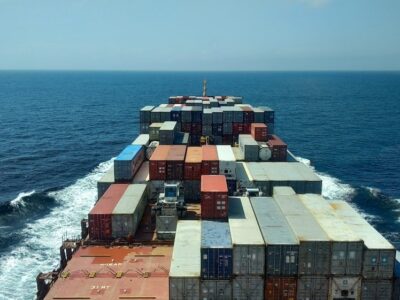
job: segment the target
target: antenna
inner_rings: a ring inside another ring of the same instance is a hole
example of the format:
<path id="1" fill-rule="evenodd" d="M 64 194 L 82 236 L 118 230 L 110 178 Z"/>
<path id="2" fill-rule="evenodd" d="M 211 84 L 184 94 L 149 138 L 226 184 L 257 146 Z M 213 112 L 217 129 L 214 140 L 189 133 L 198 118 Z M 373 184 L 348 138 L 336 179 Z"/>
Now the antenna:
<path id="1" fill-rule="evenodd" d="M 203 80 L 203 97 L 206 97 L 207 91 L 207 80 Z"/>

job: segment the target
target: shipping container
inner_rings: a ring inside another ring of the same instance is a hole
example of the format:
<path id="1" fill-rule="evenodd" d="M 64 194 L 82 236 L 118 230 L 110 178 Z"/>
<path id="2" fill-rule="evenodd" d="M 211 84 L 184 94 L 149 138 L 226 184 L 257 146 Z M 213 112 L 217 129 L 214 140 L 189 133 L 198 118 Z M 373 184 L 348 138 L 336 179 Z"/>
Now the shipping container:
<path id="1" fill-rule="evenodd" d="M 328 299 L 329 291 L 329 281 L 328 277 L 324 276 L 302 276 L 298 278 L 297 289 L 297 300 L 311 300 L 309 299 L 318 300 L 324 300 Z"/>
<path id="2" fill-rule="evenodd" d="M 362 281 L 361 300 L 391 300 L 392 298 L 392 291 L 393 285 L 391 280 L 383 279 L 365 279 Z"/>
<path id="3" fill-rule="evenodd" d="M 189 147 L 188 146 L 185 160 L 184 173 L 184 179 L 187 180 L 200 180 L 201 176 L 202 156 L 202 147 Z"/>
<path id="4" fill-rule="evenodd" d="M 202 124 L 205 125 L 212 125 L 212 109 L 211 109 L 208 108 L 203 110 L 202 120 Z"/>
<path id="5" fill-rule="evenodd" d="M 225 176 L 221 175 L 201 175 L 201 189 L 200 187 L 201 194 L 201 217 L 207 219 L 226 219 L 228 216 L 228 190 Z"/>
<path id="6" fill-rule="evenodd" d="M 181 131 L 183 132 L 190 133 L 191 131 L 191 124 L 193 123 L 181 123 Z"/>
<path id="7" fill-rule="evenodd" d="M 271 109 L 271 108 L 264 106 L 258 108 L 264 110 L 264 123 L 274 123 L 275 121 L 275 117 L 274 110 Z"/>
<path id="8" fill-rule="evenodd" d="M 190 135 L 189 133 L 177 132 L 175 136 L 174 144 L 177 145 L 188 145 L 190 141 Z"/>
<path id="9" fill-rule="evenodd" d="M 297 195 L 275 195 L 273 198 L 279 206 L 300 243 L 299 252 L 298 271 L 299 275 L 330 275 L 331 247 L 331 240 L 315 219 L 311 213 L 300 200 Z"/>
<path id="10" fill-rule="evenodd" d="M 223 136 L 213 136 L 212 141 L 214 145 L 222 145 L 223 140 L 222 137 Z"/>
<path id="11" fill-rule="evenodd" d="M 227 280 L 202 280 L 201 283 L 200 294 L 200 298 L 198 299 L 207 300 L 232 300 L 232 285 L 231 281 Z"/>
<path id="12" fill-rule="evenodd" d="M 215 145 L 205 145 L 203 146 L 202 147 L 202 175 L 218 175 L 219 173 L 219 165 L 218 154 L 217 149 Z"/>
<path id="13" fill-rule="evenodd" d="M 114 166 L 111 166 L 102 176 L 97 182 L 97 199 L 100 199 L 105 192 L 109 187 L 111 184 L 115 182 L 114 177 Z"/>
<path id="14" fill-rule="evenodd" d="M 183 180 L 184 174 L 184 164 L 186 152 L 186 148 L 188 148 L 184 145 L 171 145 L 166 159 L 167 160 L 166 165 L 166 180 Z"/>
<path id="15" fill-rule="evenodd" d="M 143 146 L 137 145 L 128 145 L 116 158 L 114 161 L 114 176 L 116 182 L 121 181 L 130 181 L 139 169 L 141 165 L 144 160 L 145 153 Z"/>
<path id="16" fill-rule="evenodd" d="M 241 108 L 243 111 L 243 123 L 247 123 L 249 124 L 254 122 L 254 112 L 252 108 L 248 106 L 242 106 Z"/>
<path id="17" fill-rule="evenodd" d="M 198 300 L 200 296 L 201 255 L 201 221 L 178 221 L 173 250 L 171 265 L 169 275 L 170 281 L 169 285 L 170 289 L 170 300 Z"/>
<path id="18" fill-rule="evenodd" d="M 265 299 L 272 300 L 292 300 L 296 299 L 297 295 L 297 277 L 277 277 L 267 277 L 265 284 Z"/>
<path id="19" fill-rule="evenodd" d="M 235 123 L 242 124 L 243 122 L 243 111 L 240 107 L 234 106 L 233 109 L 233 123 Z"/>
<path id="20" fill-rule="evenodd" d="M 181 113 L 182 107 L 180 106 L 174 106 L 171 111 L 170 113 L 170 117 L 171 121 L 175 121 L 180 123 L 181 121 Z"/>
<path id="21" fill-rule="evenodd" d="M 263 123 L 265 122 L 265 118 L 264 117 L 265 111 L 262 109 L 258 107 L 254 108 L 253 107 L 254 115 L 254 122 L 257 123 Z"/>
<path id="22" fill-rule="evenodd" d="M 297 276 L 298 270 L 299 241 L 277 203 L 271 197 L 251 197 L 251 203 L 260 229 L 266 245 L 266 255 L 265 262 L 266 268 L 265 272 L 267 276 Z"/>
<path id="23" fill-rule="evenodd" d="M 212 120 L 213 124 L 222 124 L 223 122 L 223 112 L 221 108 L 212 108 Z"/>
<path id="24" fill-rule="evenodd" d="M 127 188 L 115 207 L 112 212 L 112 234 L 113 238 L 128 238 L 129 236 L 133 237 L 135 234 L 143 215 L 145 208 L 147 204 L 147 184 L 130 184 Z"/>
<path id="25" fill-rule="evenodd" d="M 330 295 L 329 299 L 361 299 L 361 287 L 362 277 L 341 277 L 335 276 L 330 278 Z"/>
<path id="26" fill-rule="evenodd" d="M 150 144 L 150 135 L 148 134 L 139 134 L 137 138 L 132 142 L 132 145 L 138 145 L 146 147 Z"/>
<path id="27" fill-rule="evenodd" d="M 150 179 L 149 174 L 149 163 L 150 162 L 146 161 L 142 163 L 142 165 L 139 170 L 134 177 L 132 181 L 132 183 L 145 184 L 147 184 L 148 183 Z"/>
<path id="28" fill-rule="evenodd" d="M 181 117 L 182 123 L 191 123 L 192 121 L 192 111 L 193 107 L 187 106 L 183 106 L 181 110 Z"/>
<path id="29" fill-rule="evenodd" d="M 214 124 L 216 123 L 212 124 L 212 134 L 215 136 L 222 136 L 223 134 L 223 126 L 222 122 L 221 124 Z"/>
<path id="30" fill-rule="evenodd" d="M 201 135 L 202 133 L 202 124 L 200 123 L 191 123 L 191 129 L 190 133 L 193 135 Z"/>
<path id="31" fill-rule="evenodd" d="M 165 145 L 172 145 L 174 141 L 175 135 L 175 134 L 177 131 L 177 122 L 175 121 L 165 121 L 159 130 L 159 140 L 160 144 Z"/>
<path id="32" fill-rule="evenodd" d="M 314 194 L 306 194 L 302 195 L 299 195 L 299 198 L 309 211 L 310 211 L 321 227 L 327 234 L 331 241 L 331 275 L 361 275 L 363 250 L 364 244 L 360 237 L 354 232 L 350 228 L 347 224 L 336 215 L 334 210 L 330 205 L 327 200 L 320 195 Z"/>
<path id="33" fill-rule="evenodd" d="M 287 159 L 287 144 L 282 141 L 278 136 L 271 134 L 272 135 L 268 135 L 268 139 L 267 144 L 271 151 L 272 156 L 271 157 L 271 161 L 286 161 Z"/>
<path id="34" fill-rule="evenodd" d="M 151 123 L 151 111 L 156 107 L 154 106 L 144 106 L 140 111 L 140 123 L 144 123 L 147 124 Z"/>
<path id="35" fill-rule="evenodd" d="M 221 175 L 225 175 L 227 179 L 236 179 L 236 160 L 231 146 L 227 145 L 218 145 L 217 147 L 216 145 L 219 163 L 219 174 Z"/>
<path id="36" fill-rule="evenodd" d="M 194 203 L 199 203 L 201 198 L 200 187 L 200 180 L 185 180 L 184 183 L 184 196 L 185 202 Z"/>
<path id="37" fill-rule="evenodd" d="M 242 151 L 244 155 L 244 160 L 247 161 L 258 161 L 259 153 L 259 146 L 258 144 L 251 135 L 244 134 L 240 134 L 239 137 L 239 146 Z"/>
<path id="38" fill-rule="evenodd" d="M 243 123 L 232 123 L 232 135 L 237 137 L 238 135 L 243 134 L 244 134 L 244 128 Z"/>
<path id="39" fill-rule="evenodd" d="M 240 172 L 240 179 L 238 176 L 238 164 L 237 167 L 237 173 L 238 181 L 251 182 L 254 187 L 258 187 L 263 193 L 266 196 L 271 196 L 274 187 L 279 186 L 291 186 L 297 194 L 312 193 L 317 194 L 321 194 L 322 190 L 322 180 L 308 167 L 302 163 L 288 162 L 247 162 L 246 165 L 245 172 Z"/>
<path id="40" fill-rule="evenodd" d="M 172 108 L 173 107 L 169 107 L 168 106 L 160 108 L 160 122 L 163 122 L 170 121 L 171 114 Z"/>
<path id="41" fill-rule="evenodd" d="M 93 208 L 89 213 L 88 217 L 89 225 L 89 235 L 90 239 L 95 240 L 108 240 L 112 238 L 112 213 L 115 207 L 127 188 L 128 188 L 128 184 L 112 184 L 98 201 Z"/>
<path id="42" fill-rule="evenodd" d="M 159 141 L 159 131 L 163 123 L 152 123 L 149 127 L 149 135 L 150 141 Z"/>
<path id="43" fill-rule="evenodd" d="M 175 236 L 177 224 L 178 219 L 176 215 L 172 216 L 173 215 L 157 215 L 156 218 L 156 225 L 157 239 L 162 240 L 173 240 Z"/>
<path id="44" fill-rule="evenodd" d="M 161 119 L 160 114 L 162 110 L 162 107 L 158 106 L 160 107 L 155 107 L 151 112 L 151 123 L 157 123 L 161 122 Z"/>
<path id="45" fill-rule="evenodd" d="M 264 278 L 261 276 L 252 276 L 235 276 L 232 281 L 232 300 L 264 300 Z"/>
<path id="46" fill-rule="evenodd" d="M 149 124 L 147 123 L 140 123 L 139 128 L 140 126 L 139 130 L 140 134 L 148 134 L 149 132 Z"/>
<path id="47" fill-rule="evenodd" d="M 204 125 L 203 123 L 202 130 L 202 135 L 205 136 L 211 136 L 213 135 L 212 130 L 212 125 Z"/>
<path id="48" fill-rule="evenodd" d="M 224 106 L 226 107 L 222 107 L 221 109 L 223 113 L 223 123 L 232 123 L 234 119 L 234 108 L 231 106 Z"/>
<path id="49" fill-rule="evenodd" d="M 229 196 L 233 196 L 237 190 L 237 181 L 235 180 L 228 180 L 227 178 L 228 194 Z"/>
<path id="50" fill-rule="evenodd" d="M 232 276 L 232 243 L 228 222 L 208 221 L 203 220 L 201 223 L 201 275 L 202 279 L 219 280 L 229 280 Z"/>
<path id="51" fill-rule="evenodd" d="M 202 102 L 200 99 L 198 102 L 199 106 L 192 107 L 192 117 L 191 122 L 193 123 L 197 123 L 201 124 L 202 120 L 202 108 L 201 106 Z"/>
<path id="52" fill-rule="evenodd" d="M 367 279 L 392 279 L 395 263 L 395 259 L 396 251 L 393 245 L 389 242 L 375 229 L 353 208 L 346 202 L 337 200 L 329 202 L 335 211 L 335 212 L 364 242 L 365 247 L 364 252 L 362 272 L 363 277 Z"/>
<path id="53" fill-rule="evenodd" d="M 168 155 L 171 146 L 167 145 L 159 145 L 155 150 L 151 156 L 149 160 L 149 168 L 150 180 L 166 180 L 166 174 L 167 162 L 166 162 Z"/>
<path id="54" fill-rule="evenodd" d="M 265 271 L 265 244 L 250 202 L 249 197 L 228 197 L 229 207 L 229 225 L 233 247 L 233 275 L 264 275 Z"/>
<path id="55" fill-rule="evenodd" d="M 195 135 L 191 134 L 190 137 L 190 145 L 195 146 L 200 146 L 200 144 L 201 134 L 197 135 Z"/>
<path id="56" fill-rule="evenodd" d="M 231 123 L 223 123 L 223 127 L 222 129 L 223 135 L 227 136 L 231 136 L 233 132 L 233 124 Z"/>
<path id="57" fill-rule="evenodd" d="M 251 134 L 253 138 L 257 141 L 267 141 L 267 133 L 268 135 L 267 127 L 265 124 L 261 123 L 251 123 Z"/>

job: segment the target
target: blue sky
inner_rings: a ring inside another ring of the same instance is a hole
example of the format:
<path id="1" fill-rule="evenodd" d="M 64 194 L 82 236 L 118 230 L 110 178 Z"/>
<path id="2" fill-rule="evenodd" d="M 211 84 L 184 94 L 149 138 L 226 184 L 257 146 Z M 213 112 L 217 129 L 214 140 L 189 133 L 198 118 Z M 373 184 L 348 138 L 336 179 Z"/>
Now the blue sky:
<path id="1" fill-rule="evenodd" d="M 245 1 L 205 0 L 144 0 L 109 1 L 101 0 L 58 0 L 40 1 L 0 0 L 0 69 L 145 70 L 400 70 L 400 0 L 249 0 Z"/>

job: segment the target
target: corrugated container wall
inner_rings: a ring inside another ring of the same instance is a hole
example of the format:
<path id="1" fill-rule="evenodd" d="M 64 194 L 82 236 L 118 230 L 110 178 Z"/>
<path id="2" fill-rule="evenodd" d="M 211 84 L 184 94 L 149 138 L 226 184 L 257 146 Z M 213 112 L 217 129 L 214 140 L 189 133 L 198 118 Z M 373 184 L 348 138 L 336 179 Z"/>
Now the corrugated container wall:
<path id="1" fill-rule="evenodd" d="M 201 283 L 200 294 L 200 298 L 198 299 L 209 300 L 213 300 L 211 299 L 220 300 L 232 300 L 232 282 L 228 280 L 202 280 Z"/>
<path id="2" fill-rule="evenodd" d="M 347 202 L 337 200 L 329 202 L 337 215 L 363 240 L 365 245 L 362 271 L 365 279 L 379 279 L 392 278 L 395 264 L 395 259 L 396 251 L 393 245 L 389 242 L 377 231 L 353 208 L 347 203 Z"/>
<path id="3" fill-rule="evenodd" d="M 266 245 L 266 276 L 296 276 L 298 272 L 299 241 L 290 226 L 278 205 L 272 198 L 264 197 L 252 197 L 251 202 L 262 234 Z"/>
<path id="4" fill-rule="evenodd" d="M 249 198 L 245 197 L 229 197 L 229 224 L 233 247 L 233 274 L 238 275 L 264 275 L 265 271 L 265 244 L 262 236 L 255 216 Z"/>
<path id="5" fill-rule="evenodd" d="M 167 156 L 166 169 L 166 180 L 183 180 L 184 174 L 184 164 L 186 152 L 186 148 L 188 148 L 184 145 L 171 145 Z"/>
<path id="6" fill-rule="evenodd" d="M 233 292 L 232 290 L 233 300 L 264 300 L 264 280 L 262 276 L 248 276 L 235 276 L 232 280 Z"/>
<path id="7" fill-rule="evenodd" d="M 219 167 L 218 154 L 217 149 L 215 145 L 205 145 L 203 146 L 202 147 L 202 175 L 218 175 L 219 173 Z"/>
<path id="8" fill-rule="evenodd" d="M 226 219 L 228 215 L 228 189 L 226 180 L 225 176 L 221 175 L 202 175 L 201 180 L 201 217 L 205 219 Z"/>
<path id="9" fill-rule="evenodd" d="M 187 180 L 200 180 L 201 176 L 202 158 L 202 147 L 189 147 L 188 146 L 185 160 L 184 173 L 184 179 Z"/>
<path id="10" fill-rule="evenodd" d="M 269 135 L 268 138 L 267 144 L 271 150 L 271 161 L 286 161 L 287 159 L 287 144 L 283 142 L 280 138 L 275 135 Z"/>
<path id="11" fill-rule="evenodd" d="M 244 160 L 247 161 L 258 161 L 259 153 L 259 146 L 255 139 L 250 135 L 244 134 L 240 134 L 239 137 L 239 146 L 241 149 L 244 155 Z"/>
<path id="12" fill-rule="evenodd" d="M 117 157 L 114 161 L 114 173 L 115 181 L 127 181 L 131 180 L 138 170 L 144 160 L 144 150 L 143 146 L 137 145 L 128 145 Z"/>
<path id="13" fill-rule="evenodd" d="M 201 227 L 201 276 L 203 279 L 220 280 L 226 280 L 231 278 L 232 274 L 232 243 L 228 222 L 210 221 L 202 221 Z"/>
<path id="14" fill-rule="evenodd" d="M 364 279 L 362 283 L 361 298 L 361 300 L 392 300 L 392 287 L 393 285 L 391 280 L 379 279 L 371 279 L 373 280 Z"/>
<path id="15" fill-rule="evenodd" d="M 343 277 L 339 276 L 335 276 L 330 278 L 330 292 L 329 294 L 331 299 L 360 299 L 361 297 L 361 287 L 362 279 L 360 276 L 356 277 L 349 277 L 347 276 Z"/>
<path id="16" fill-rule="evenodd" d="M 119 201 L 112 212 L 112 236 L 115 238 L 126 238 L 129 236 L 134 236 L 142 218 L 145 208 L 147 204 L 146 184 L 130 184 L 127 188 Z"/>
<path id="17" fill-rule="evenodd" d="M 331 241 L 331 275 L 361 275 L 362 262 L 363 256 L 363 249 L 364 245 L 360 237 L 357 236 L 356 233 L 351 230 L 347 224 L 336 215 L 334 209 L 329 205 L 328 201 L 319 195 L 313 194 L 298 195 L 302 202 L 313 215 L 322 228 L 327 234 Z"/>
<path id="18" fill-rule="evenodd" d="M 198 300 L 200 296 L 200 285 L 201 263 L 201 254 L 200 250 L 201 246 L 201 221 L 178 221 L 173 250 L 171 265 L 169 274 L 170 280 L 170 300 Z"/>
<path id="19" fill-rule="evenodd" d="M 330 257 L 331 259 L 330 249 L 331 241 L 327 235 L 309 211 L 299 199 L 297 195 L 275 195 L 274 199 L 281 209 L 287 220 L 300 242 L 299 253 L 299 266 L 298 271 L 299 275 L 330 275 Z"/>
<path id="20" fill-rule="evenodd" d="M 296 299 L 297 295 L 297 277 L 267 277 L 265 284 L 265 299 L 272 300 L 292 300 Z"/>
<path id="21" fill-rule="evenodd" d="M 89 235 L 90 239 L 95 240 L 108 240 L 112 238 L 112 213 L 115 207 L 127 188 L 129 184 L 112 184 L 107 190 L 104 194 L 99 200 L 94 207 L 89 213 L 88 217 L 89 225 Z"/>
<path id="22" fill-rule="evenodd" d="M 329 281 L 328 277 L 324 276 L 303 276 L 298 278 L 297 289 L 297 300 L 306 300 L 315 299 L 321 300 L 328 299 L 329 291 Z M 353 299 L 355 298 L 350 298 Z"/>
<path id="23" fill-rule="evenodd" d="M 149 162 L 150 160 L 149 170 L 150 176 L 150 180 L 166 180 L 166 173 L 167 163 L 166 161 L 170 150 L 170 146 L 166 145 L 159 145 L 155 150 L 151 156 Z"/>

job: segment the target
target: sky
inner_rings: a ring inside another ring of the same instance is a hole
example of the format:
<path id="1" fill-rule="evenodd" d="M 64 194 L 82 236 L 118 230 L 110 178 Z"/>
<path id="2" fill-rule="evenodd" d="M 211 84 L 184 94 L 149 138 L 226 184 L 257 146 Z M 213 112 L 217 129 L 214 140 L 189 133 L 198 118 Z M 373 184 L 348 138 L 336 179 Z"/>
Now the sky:
<path id="1" fill-rule="evenodd" d="M 216 70 L 220 71 L 247 70 L 261 71 L 342 70 L 400 70 L 400 0 L 200 0 L 29 0 L 0 0 L 0 69 L 35 70 L 192 70 Z"/>

